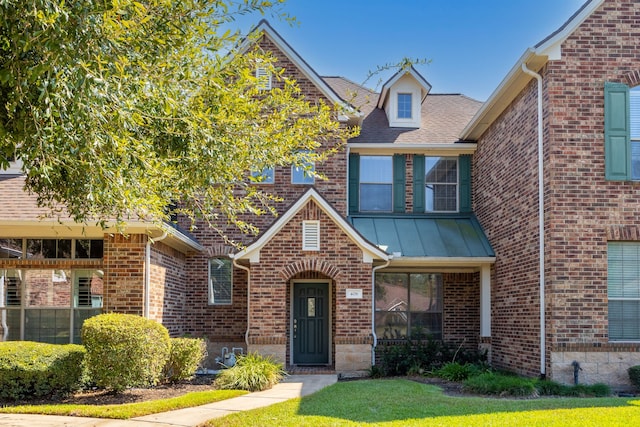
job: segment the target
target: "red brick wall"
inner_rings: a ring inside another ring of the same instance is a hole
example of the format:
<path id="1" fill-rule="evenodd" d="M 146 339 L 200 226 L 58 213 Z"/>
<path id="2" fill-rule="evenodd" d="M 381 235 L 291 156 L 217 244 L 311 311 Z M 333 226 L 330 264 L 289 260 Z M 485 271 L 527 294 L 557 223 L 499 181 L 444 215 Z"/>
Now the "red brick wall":
<path id="1" fill-rule="evenodd" d="M 178 336 L 185 333 L 185 319 L 188 315 L 188 310 L 185 303 L 188 290 L 186 279 L 186 259 L 185 255 L 161 242 L 151 244 L 150 296 L 150 306 L 149 310 L 150 318 L 162 323 L 169 331 L 172 336 Z"/>
<path id="2" fill-rule="evenodd" d="M 444 295 L 443 304 L 443 340 L 448 343 L 462 345 L 466 348 L 474 350 L 478 348 L 480 328 L 479 298 L 480 294 L 479 285 L 479 273 L 444 273 L 443 278 Z"/>
<path id="3" fill-rule="evenodd" d="M 144 272 L 146 235 L 134 234 L 126 236 L 119 234 L 110 235 L 105 233 L 103 262 L 104 268 L 104 282 L 105 290 L 103 311 L 140 315 L 144 314 L 143 306 L 144 302 Z"/>
<path id="4" fill-rule="evenodd" d="M 631 72 L 640 69 L 640 52 L 637 48 L 638 26 L 640 8 L 634 0 L 606 1 L 562 46 L 562 60 L 549 62 L 541 72 L 544 81 L 545 203 L 547 350 L 607 346 L 606 231 L 609 226 L 637 223 L 640 183 L 607 182 L 604 178 L 603 89 L 605 81 L 625 82 Z M 537 223 L 536 98 L 533 81 L 480 139 L 474 161 L 474 208 L 497 254 L 492 292 L 493 321 L 492 344 L 494 364 L 532 375 L 539 373 L 539 315 L 537 248 L 538 242 Z"/>

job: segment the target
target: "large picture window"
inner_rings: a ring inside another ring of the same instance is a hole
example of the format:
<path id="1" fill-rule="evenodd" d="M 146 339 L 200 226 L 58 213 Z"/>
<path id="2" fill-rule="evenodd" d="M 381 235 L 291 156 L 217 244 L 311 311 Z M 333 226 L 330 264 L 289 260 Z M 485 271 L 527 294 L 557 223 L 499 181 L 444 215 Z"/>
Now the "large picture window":
<path id="1" fill-rule="evenodd" d="M 640 242 L 608 242 L 608 312 L 609 340 L 614 341 L 640 341 Z"/>
<path id="2" fill-rule="evenodd" d="M 425 157 L 425 212 L 458 212 L 458 159 L 454 157 Z"/>
<path id="3" fill-rule="evenodd" d="M 4 238 L 0 238 L 0 258 L 31 259 L 99 259 L 103 257 L 104 243 L 102 239 L 40 239 Z"/>
<path id="4" fill-rule="evenodd" d="M 360 212 L 392 212 L 393 180 L 393 167 L 392 156 L 361 156 L 360 159 L 359 193 L 360 197 Z"/>
<path id="5" fill-rule="evenodd" d="M 232 283 L 232 261 L 228 258 L 214 258 L 209 260 L 209 304 L 216 305 L 227 305 L 232 303 L 232 292 L 233 288 Z"/>
<path id="6" fill-rule="evenodd" d="M 17 269 L 0 270 L 0 341 L 17 340 L 26 340 L 59 344 L 80 343 L 80 331 L 84 320 L 102 312 L 102 299 L 103 285 L 102 272 L 98 270 Z"/>
<path id="7" fill-rule="evenodd" d="M 442 339 L 442 306 L 443 282 L 441 274 L 427 273 L 378 273 L 375 279 L 375 324 L 376 334 L 379 339 L 423 339 L 427 338 Z"/>

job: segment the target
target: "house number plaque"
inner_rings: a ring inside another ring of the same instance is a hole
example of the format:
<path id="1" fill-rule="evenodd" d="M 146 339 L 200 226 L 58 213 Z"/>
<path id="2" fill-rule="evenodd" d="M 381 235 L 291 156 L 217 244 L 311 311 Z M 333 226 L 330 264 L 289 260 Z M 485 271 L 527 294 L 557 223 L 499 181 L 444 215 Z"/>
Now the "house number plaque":
<path id="1" fill-rule="evenodd" d="M 363 290 L 361 289 L 346 289 L 346 298 L 349 299 L 362 299 L 363 297 Z"/>

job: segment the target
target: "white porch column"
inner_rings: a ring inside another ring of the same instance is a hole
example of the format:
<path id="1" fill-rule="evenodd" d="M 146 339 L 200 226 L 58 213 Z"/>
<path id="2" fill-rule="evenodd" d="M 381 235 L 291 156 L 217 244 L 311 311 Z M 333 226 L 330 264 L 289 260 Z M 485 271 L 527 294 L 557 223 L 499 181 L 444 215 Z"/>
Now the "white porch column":
<path id="1" fill-rule="evenodd" d="M 491 264 L 485 264 L 481 266 L 480 275 L 480 337 L 491 337 Z"/>

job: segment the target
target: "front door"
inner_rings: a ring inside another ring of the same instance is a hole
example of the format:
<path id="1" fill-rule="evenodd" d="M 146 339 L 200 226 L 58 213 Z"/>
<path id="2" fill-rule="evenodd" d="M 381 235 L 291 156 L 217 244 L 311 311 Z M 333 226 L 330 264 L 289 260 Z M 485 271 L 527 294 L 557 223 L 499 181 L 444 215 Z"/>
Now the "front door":
<path id="1" fill-rule="evenodd" d="M 293 312 L 293 363 L 302 365 L 329 364 L 329 288 L 328 283 L 294 283 Z"/>

